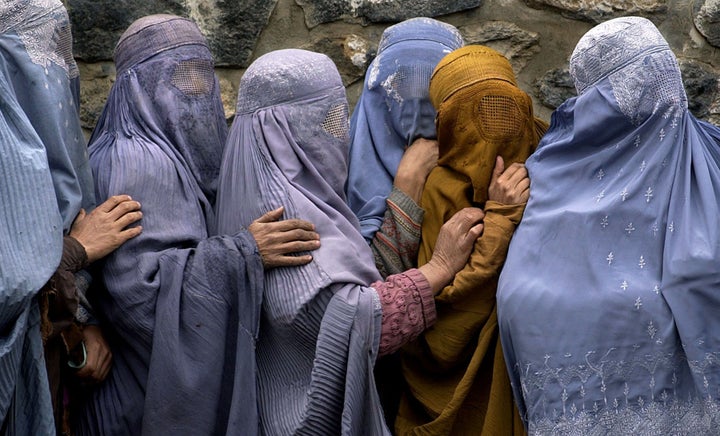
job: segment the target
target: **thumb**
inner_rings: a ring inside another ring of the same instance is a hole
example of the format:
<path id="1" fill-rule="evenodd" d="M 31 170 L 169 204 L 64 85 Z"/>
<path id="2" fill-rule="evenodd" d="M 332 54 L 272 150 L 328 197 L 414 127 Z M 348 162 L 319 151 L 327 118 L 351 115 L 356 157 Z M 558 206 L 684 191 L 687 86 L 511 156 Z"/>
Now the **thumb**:
<path id="1" fill-rule="evenodd" d="M 491 181 L 496 181 L 499 177 L 503 173 L 505 169 L 504 162 L 503 158 L 501 156 L 497 156 L 496 159 L 495 165 L 493 170 L 492 177 Z"/>
<path id="2" fill-rule="evenodd" d="M 81 208 L 78 213 L 75 219 L 75 223 L 76 222 L 82 221 L 85 218 L 86 214 L 86 212 L 84 208 Z"/>
<path id="3" fill-rule="evenodd" d="M 284 206 L 280 206 L 280 207 L 274 210 L 268 212 L 263 215 L 254 221 L 256 222 L 263 223 L 273 222 L 278 220 L 282 217 L 284 210 Z"/>

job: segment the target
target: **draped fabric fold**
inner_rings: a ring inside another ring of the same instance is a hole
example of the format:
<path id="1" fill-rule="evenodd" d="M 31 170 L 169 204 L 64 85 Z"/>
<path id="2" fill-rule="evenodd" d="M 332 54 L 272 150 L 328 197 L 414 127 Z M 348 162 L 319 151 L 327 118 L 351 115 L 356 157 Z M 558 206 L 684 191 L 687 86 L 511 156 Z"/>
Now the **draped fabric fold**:
<path id="1" fill-rule="evenodd" d="M 90 158 L 99 197 L 125 193 L 143 205 L 142 232 L 109 256 L 102 269 L 104 288 L 94 303 L 107 325 L 114 362 L 108 378 L 90 394 L 78 430 L 78 434 L 161 434 L 166 432 L 203 435 L 232 433 L 255 434 L 258 430 L 256 399 L 254 347 L 258 332 L 260 303 L 262 299 L 263 267 L 253 237 L 246 231 L 214 236 L 208 230 L 214 222 L 213 206 L 222 151 L 227 132 L 211 55 L 195 23 L 172 15 L 149 16 L 134 22 L 121 38 L 114 57 L 121 67 L 91 141 Z"/>
<path id="2" fill-rule="evenodd" d="M 566 101 L 553 113 L 551 127 L 534 155 L 526 162 L 533 186 L 524 218 L 512 241 L 499 285 L 498 312 L 502 339 L 516 399 L 531 434 L 715 434 L 720 423 L 720 339 L 715 308 L 720 304 L 720 281 L 716 270 L 720 254 L 720 237 L 718 226 L 720 183 L 720 130 L 690 115 L 677 60 L 657 28 L 645 18 L 627 17 L 608 21 L 590 30 L 577 44 L 569 64 L 579 95 Z"/>
<path id="3" fill-rule="evenodd" d="M 346 188 L 348 204 L 360 221 L 361 232 L 369 242 L 381 225 L 386 208 L 386 199 L 390 193 L 399 163 L 406 148 L 417 138 L 436 139 L 435 124 L 435 111 L 428 97 L 429 80 L 433 70 L 442 57 L 463 45 L 463 40 L 457 29 L 450 25 L 430 18 L 413 18 L 389 27 L 383 32 L 376 57 L 368 68 L 362 93 L 351 116 L 348 178 Z"/>
<path id="4" fill-rule="evenodd" d="M 375 388 L 372 370 L 379 345 L 381 309 L 377 293 L 367 285 L 379 279 L 370 250 L 359 231 L 358 221 L 346 204 L 343 189 L 347 175 L 348 124 L 345 92 L 337 69 L 327 56 L 302 50 L 279 50 L 260 57 L 245 72 L 240 83 L 236 117 L 231 129 L 220 175 L 217 207 L 218 233 L 230 233 L 248 225 L 262 213 L 284 206 L 284 218 L 300 218 L 312 222 L 321 239 L 321 248 L 312 252 L 313 262 L 300 267 L 272 269 L 266 272 L 260 336 L 257 348 L 260 418 L 263 433 L 275 435 L 296 434 L 329 434 L 362 435 L 388 434 Z"/>
<path id="5" fill-rule="evenodd" d="M 395 425 L 398 434 L 469 435 L 522 434 L 524 430 L 513 404 L 511 390 L 499 341 L 495 297 L 497 282 L 514 229 L 522 217 L 523 204 L 504 205 L 488 200 L 488 190 L 496 156 L 503 156 L 506 167 L 515 162 L 522 162 L 532 153 L 546 127 L 545 123 L 534 117 L 530 97 L 518 88 L 510 63 L 499 53 L 487 47 L 470 45 L 457 50 L 444 57 L 434 71 L 430 84 L 430 98 L 438 113 L 438 138 L 440 150 L 438 166 L 430 173 L 423 192 L 422 205 L 426 210 L 419 259 L 420 266 L 430 259 L 440 227 L 455 213 L 465 207 L 482 207 L 486 213 L 483 233 L 476 243 L 467 264 L 436 297 L 437 323 L 404 349 L 403 373 L 407 386 Z"/>

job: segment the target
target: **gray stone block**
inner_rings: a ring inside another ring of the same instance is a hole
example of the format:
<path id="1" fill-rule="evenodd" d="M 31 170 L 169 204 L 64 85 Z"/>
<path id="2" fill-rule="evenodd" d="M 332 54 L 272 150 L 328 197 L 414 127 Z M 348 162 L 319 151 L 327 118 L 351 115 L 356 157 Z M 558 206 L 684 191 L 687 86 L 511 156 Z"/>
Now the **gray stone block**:
<path id="1" fill-rule="evenodd" d="M 490 21 L 477 24 L 462 26 L 459 29 L 467 45 L 476 44 L 488 46 L 504 55 L 510 62 L 516 74 L 520 73 L 527 63 L 539 50 L 539 35 L 534 32 L 526 31 L 513 23 L 501 21 Z"/>
<path id="2" fill-rule="evenodd" d="M 74 47 L 76 58 L 92 62 L 112 59 L 112 53 L 116 43 L 123 31 L 136 19 L 150 14 L 167 13 L 188 17 L 194 20 L 207 38 L 217 64 L 231 66 L 247 66 L 258 37 L 265 26 L 278 0 L 217 0 L 213 2 L 201 0 L 68 0 L 67 5 L 73 27 Z"/>
<path id="3" fill-rule="evenodd" d="M 524 0 L 527 5 L 533 8 L 540 9 L 548 9 L 558 11 L 567 18 L 576 19 L 599 23 L 615 17 L 633 15 L 648 16 L 652 16 L 666 13 L 668 0 Z"/>
<path id="4" fill-rule="evenodd" d="M 716 47 L 720 47 L 720 0 L 697 0 L 694 4 L 694 22 L 697 29 L 707 40 L 712 45 Z"/>
<path id="5" fill-rule="evenodd" d="M 552 109 L 556 108 L 566 100 L 576 95 L 576 90 L 571 76 L 567 67 L 565 68 L 551 70 L 544 74 L 541 78 L 536 81 L 537 97 L 543 105 Z"/>
<path id="6" fill-rule="evenodd" d="M 323 23 L 335 21 L 342 19 L 346 21 L 364 24 L 371 22 L 398 22 L 410 18 L 423 16 L 428 17 L 435 17 L 478 7 L 482 4 L 484 0 L 462 0 L 450 1 L 417 0 L 411 2 L 396 0 L 295 0 L 303 8 L 307 26 L 311 28 Z"/>

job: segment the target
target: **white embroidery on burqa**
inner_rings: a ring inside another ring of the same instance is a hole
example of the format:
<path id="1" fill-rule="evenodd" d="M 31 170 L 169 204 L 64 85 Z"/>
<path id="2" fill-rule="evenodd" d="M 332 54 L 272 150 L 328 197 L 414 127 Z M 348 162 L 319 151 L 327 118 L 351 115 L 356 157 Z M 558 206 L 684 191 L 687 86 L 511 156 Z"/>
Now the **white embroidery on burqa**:
<path id="1" fill-rule="evenodd" d="M 34 63 L 44 68 L 48 75 L 48 67 L 53 64 L 61 68 L 71 79 L 78 76 L 79 72 L 72 54 L 72 39 L 68 14 L 59 0 L 4 0 L 4 4 L 0 10 L 0 34 L 9 33 L 16 33 L 24 45 L 30 59 Z M 48 88 L 47 82 L 43 85 Z"/>
<path id="2" fill-rule="evenodd" d="M 591 30 L 580 40 L 571 57 L 570 64 L 570 72 L 574 79 L 578 94 L 582 94 L 588 87 L 605 78 L 609 78 L 614 95 L 621 110 L 633 124 L 637 125 L 661 107 L 666 108 L 666 115 L 676 117 L 674 113 L 678 104 L 687 102 L 676 59 L 660 33 L 655 29 L 648 26 L 636 25 L 636 19 L 627 18 Z M 642 56 L 650 53 L 654 56 Z M 652 82 L 656 86 L 647 86 Z"/>

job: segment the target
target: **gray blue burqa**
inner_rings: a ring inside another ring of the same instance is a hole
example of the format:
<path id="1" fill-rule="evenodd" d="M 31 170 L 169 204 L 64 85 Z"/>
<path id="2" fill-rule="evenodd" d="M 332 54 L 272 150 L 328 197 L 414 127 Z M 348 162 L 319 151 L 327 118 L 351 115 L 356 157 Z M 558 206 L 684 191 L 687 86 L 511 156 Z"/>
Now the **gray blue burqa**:
<path id="1" fill-rule="evenodd" d="M 676 58 L 656 27 L 646 19 L 628 16 L 600 24 L 583 36 L 571 56 L 570 68 L 578 93 L 555 110 L 550 128 L 527 165 L 532 184 L 530 198 L 522 221 L 513 238 L 498 287 L 498 313 L 502 343 L 519 407 L 531 434 L 688 435 L 717 434 L 720 424 L 720 228 L 717 221 L 720 214 L 720 129 L 690 115 Z"/>
<path id="2" fill-rule="evenodd" d="M 44 362 L 40 332 L 40 314 L 35 296 L 58 266 L 62 252 L 62 222 L 57 208 L 47 206 L 55 204 L 55 196 L 45 148 L 17 101 L 5 71 L 0 70 L 0 164 L 0 269 L 0 327 L 3 332 L 0 342 L 0 421 L 3 421 L 8 435 L 50 434 L 54 432 L 53 414 Z"/>
<path id="3" fill-rule="evenodd" d="M 40 314 L 34 297 L 58 266 L 62 252 L 62 234 L 68 231 L 79 209 L 92 207 L 94 200 L 92 182 L 78 112 L 78 70 L 72 57 L 71 36 L 67 12 L 59 0 L 4 0 L 0 6 L 0 187 L 0 327 L 4 333 L 0 342 L 0 420 L 4 420 L 4 435 L 54 434 L 55 430 L 40 333 Z"/>
<path id="4" fill-rule="evenodd" d="M 369 248 L 359 231 L 357 219 L 346 204 L 343 189 L 347 173 L 348 123 L 345 91 L 335 65 L 327 56 L 302 50 L 279 50 L 260 57 L 245 72 L 240 83 L 236 117 L 230 132 L 221 170 L 217 205 L 218 233 L 231 233 L 250 224 L 256 216 L 280 206 L 285 206 L 285 218 L 301 218 L 313 223 L 321 239 L 321 248 L 312 252 L 313 262 L 301 267 L 271 269 L 266 274 L 260 334 L 257 350 L 260 416 L 263 435 L 373 435 L 388 434 L 374 383 L 372 370 L 377 354 L 380 333 L 381 309 L 377 293 L 367 285 L 380 278 Z"/>
<path id="5" fill-rule="evenodd" d="M 91 210 L 95 203 L 91 171 L 88 163 L 87 150 L 79 116 L 79 73 L 72 54 L 72 38 L 68 14 L 60 0 L 4 0 L 0 7 L 0 67 L 5 71 L 19 103 L 45 146 L 59 209 L 63 219 L 64 231 L 68 232 L 81 207 Z"/>
<path id="6" fill-rule="evenodd" d="M 90 158 L 99 198 L 125 193 L 142 204 L 142 232 L 108 257 L 101 271 L 105 290 L 98 295 L 94 305 L 107 325 L 114 362 L 108 378 L 95 389 L 84 410 L 78 433 L 99 435 L 220 434 L 257 434 L 257 419 L 254 346 L 258 328 L 263 268 L 253 237 L 244 230 L 228 236 L 210 236 L 208 225 L 214 222 L 213 205 L 222 152 L 227 130 L 210 52 L 195 23 L 183 18 L 163 15 L 138 19 L 123 35 L 114 53 L 118 76 L 90 142 Z"/>
<path id="7" fill-rule="evenodd" d="M 386 199 L 391 190 L 398 166 L 405 150 L 414 140 L 421 137 L 431 139 L 436 138 L 435 123 L 435 110 L 429 99 L 428 93 L 430 77 L 437 63 L 447 54 L 463 45 L 463 40 L 457 29 L 451 25 L 429 18 L 414 18 L 389 27 L 384 31 L 379 44 L 377 57 L 372 62 L 366 74 L 363 91 L 352 115 L 350 129 L 351 138 L 348 177 L 346 188 L 348 204 L 359 219 L 363 236 L 370 242 L 381 225 L 386 208 Z"/>

